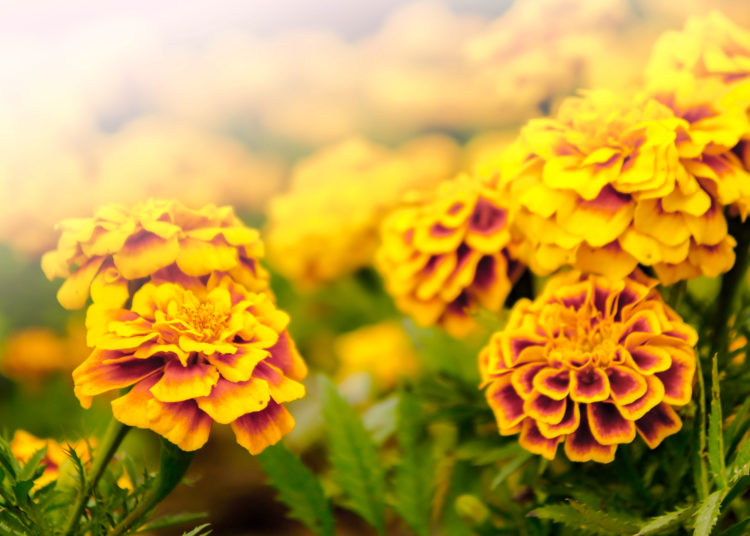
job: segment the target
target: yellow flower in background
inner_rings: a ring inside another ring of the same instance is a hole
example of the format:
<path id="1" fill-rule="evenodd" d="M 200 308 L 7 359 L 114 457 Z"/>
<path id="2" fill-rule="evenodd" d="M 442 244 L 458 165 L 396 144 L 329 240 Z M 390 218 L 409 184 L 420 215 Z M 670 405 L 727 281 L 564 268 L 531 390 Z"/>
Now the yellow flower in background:
<path id="1" fill-rule="evenodd" d="M 207 443 L 212 421 L 231 425 L 239 444 L 255 455 L 293 429 L 294 420 L 283 404 L 305 396 L 305 387 L 299 382 L 305 377 L 307 369 L 287 331 L 289 316 L 275 307 L 266 293 L 253 293 L 227 276 L 212 274 L 205 285 L 200 279 L 183 276 L 179 283 L 156 281 L 147 283 L 135 293 L 131 309 L 104 309 L 91 306 L 87 320 L 90 343 L 95 350 L 73 373 L 76 395 L 84 407 L 89 407 L 92 397 L 105 392 L 132 386 L 130 391 L 112 402 L 113 416 L 125 424 L 153 430 L 184 450 L 195 450 Z"/>
<path id="2" fill-rule="evenodd" d="M 654 267 L 664 284 L 703 274 L 713 277 L 728 270 L 734 262 L 734 240 L 728 233 L 722 205 L 730 196 L 718 194 L 719 189 L 746 180 L 747 175 L 737 164 L 737 160 L 722 143 L 734 126 L 711 133 L 711 122 L 704 123 L 700 117 L 679 117 L 673 108 L 646 94 L 634 96 L 601 90 L 564 100 L 555 118 L 533 119 L 522 129 L 520 137 L 504 154 L 501 166 L 503 186 L 517 207 L 516 228 L 524 237 L 519 256 L 537 273 L 548 274 L 565 265 L 615 278 L 625 277 L 640 264 Z"/>
<path id="3" fill-rule="evenodd" d="M 62 232 L 56 250 L 46 253 L 42 259 L 42 268 L 48 278 L 65 277 L 65 281 L 58 292 L 58 299 L 63 306 L 70 309 L 83 307 L 90 293 L 94 302 L 104 306 L 120 307 L 129 297 L 128 282 L 157 274 L 168 279 L 178 272 L 188 276 L 205 276 L 217 271 L 228 273 L 251 290 L 263 290 L 267 288 L 268 274 L 258 261 L 263 255 L 263 247 L 258 231 L 247 227 L 236 217 L 232 208 L 208 205 L 198 210 L 189 209 L 177 201 L 148 200 L 137 204 L 131 209 L 118 205 L 108 205 L 98 210 L 93 218 L 66 219 L 58 225 Z"/>
<path id="4" fill-rule="evenodd" d="M 70 320 L 67 333 L 63 336 L 58 335 L 54 330 L 42 327 L 30 327 L 12 334 L 6 340 L 1 354 L 0 369 L 7 377 L 23 382 L 27 382 L 36 385 L 52 374 L 60 372 L 69 373 L 86 358 L 89 352 L 87 347 L 85 330 L 81 322 Z"/>
<path id="5" fill-rule="evenodd" d="M 630 278 L 615 280 L 569 272 L 550 279 L 542 294 L 532 302 L 524 298 L 515 304 L 506 328 L 495 334 L 480 354 L 479 363 L 488 402 L 496 418 L 501 435 L 520 433 L 519 442 L 526 450 L 553 459 L 558 446 L 563 441 L 566 455 L 572 461 L 595 461 L 605 463 L 613 461 L 617 445 L 634 441 L 637 430 L 650 448 L 656 448 L 664 438 L 680 430 L 682 422 L 672 407 L 686 405 L 691 399 L 693 378 L 696 366 L 696 332 L 662 301 L 655 288 L 656 282 L 637 272 Z"/>
<path id="6" fill-rule="evenodd" d="M 298 163 L 293 170 L 289 192 L 273 200 L 269 207 L 266 233 L 270 262 L 284 275 L 303 287 L 309 287 L 334 280 L 370 264 L 379 240 L 378 227 L 384 216 L 403 192 L 435 183 L 454 172 L 459 163 L 459 148 L 449 137 L 429 136 L 416 139 L 394 150 L 360 139 L 351 139 L 323 149 Z"/>
<path id="7" fill-rule="evenodd" d="M 412 376 L 419 370 L 419 360 L 414 346 L 400 323 L 395 321 L 388 321 L 364 327 L 338 336 L 334 342 L 334 348 L 339 360 L 339 366 L 336 376 L 340 382 L 353 374 L 366 373 L 372 377 L 378 388 L 385 391 L 394 387 L 400 378 Z"/>
<path id="8" fill-rule="evenodd" d="M 46 131 L 41 141 L 36 134 L 32 140 L 17 136 L 18 126 L 5 133 L 0 126 L 0 143 L 6 148 L 0 162 L 0 241 L 28 255 L 38 255 L 54 247 L 57 237 L 52 227 L 64 218 L 87 216 L 103 205 L 111 203 L 130 205 L 147 198 L 175 199 L 189 206 L 230 204 L 239 209 L 259 211 L 282 184 L 284 167 L 276 158 L 251 152 L 239 141 L 198 126 L 158 117 L 139 117 L 112 133 L 80 132 L 52 135 L 47 114 L 32 126 L 25 122 L 23 129 L 31 132 Z M 91 119 L 82 110 L 77 120 L 84 123 Z"/>
<path id="9" fill-rule="evenodd" d="M 667 74 L 687 72 L 699 78 L 712 78 L 727 85 L 746 82 L 750 76 L 750 32 L 739 27 L 719 11 L 712 11 L 708 16 L 692 16 L 687 19 L 684 30 L 680 32 L 672 31 L 666 32 L 655 44 L 646 71 L 648 79 L 659 78 Z"/>
<path id="10" fill-rule="evenodd" d="M 445 181 L 432 191 L 407 197 L 403 207 L 397 209 L 384 221 L 382 229 L 383 241 L 377 253 L 377 267 L 384 276 L 387 290 L 393 295 L 397 306 L 423 326 L 438 324 L 454 336 L 463 336 L 477 326 L 470 314 L 480 305 L 492 311 L 499 311 L 522 268 L 509 254 L 511 213 L 502 194 L 492 183 L 468 176 L 461 176 L 451 181 Z"/>
<path id="11" fill-rule="evenodd" d="M 65 447 L 73 448 L 84 464 L 89 463 L 91 456 L 88 443 L 82 440 L 63 444 L 53 439 L 41 439 L 23 430 L 16 430 L 10 444 L 11 451 L 14 457 L 22 463 L 26 463 L 35 452 L 46 447 L 47 451 L 41 463 L 46 466 L 43 473 L 35 482 L 35 489 L 40 488 L 58 479 L 62 466 L 67 462 L 69 458 L 65 451 Z"/>

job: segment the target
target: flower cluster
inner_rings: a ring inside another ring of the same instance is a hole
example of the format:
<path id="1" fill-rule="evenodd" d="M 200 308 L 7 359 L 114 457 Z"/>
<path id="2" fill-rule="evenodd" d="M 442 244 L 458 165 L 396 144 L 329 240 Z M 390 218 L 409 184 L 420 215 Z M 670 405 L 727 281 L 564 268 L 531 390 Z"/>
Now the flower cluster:
<path id="1" fill-rule="evenodd" d="M 263 247 L 258 231 L 248 228 L 236 217 L 232 208 L 209 205 L 199 210 L 192 210 L 175 201 L 148 200 L 137 204 L 131 209 L 118 205 L 108 205 L 98 210 L 94 217 L 65 220 L 59 224 L 62 233 L 56 250 L 46 253 L 42 259 L 42 267 L 48 278 L 65 277 L 65 281 L 58 292 L 58 299 L 65 308 L 74 309 L 84 307 L 90 293 L 94 303 L 107 307 L 120 307 L 129 297 L 128 282 L 160 274 L 164 279 L 169 274 L 180 273 L 189 276 L 205 276 L 217 271 L 226 272 L 249 289 L 260 291 L 267 289 L 268 274 L 258 261 L 263 254 Z"/>
<path id="2" fill-rule="evenodd" d="M 303 397 L 306 389 L 299 381 L 306 375 L 306 367 L 286 330 L 290 318 L 275 307 L 266 293 L 252 293 L 226 275 L 220 276 L 213 274 L 205 284 L 200 279 L 184 277 L 177 282 L 154 279 L 136 292 L 130 309 L 112 309 L 89 318 L 89 340 L 95 351 L 73 372 L 76 397 L 88 408 L 93 396 L 115 389 L 133 388 L 112 402 L 113 416 L 125 424 L 153 430 L 185 450 L 197 450 L 207 441 L 212 421 L 231 425 L 239 443 L 254 454 L 275 443 L 294 427 L 294 420 L 282 404 Z"/>
<path id="3" fill-rule="evenodd" d="M 46 454 L 42 461 L 45 466 L 43 473 L 35 482 L 35 488 L 40 488 L 58 479 L 61 473 L 61 468 L 68 462 L 69 458 L 63 445 L 52 439 L 41 439 L 28 432 L 18 429 L 14 434 L 10 444 L 11 454 L 22 463 L 27 463 L 36 451 L 46 448 Z M 68 443 L 69 448 L 74 449 L 77 455 L 84 463 L 88 463 L 91 457 L 89 446 L 85 440 Z M 72 465 L 71 472 L 75 472 Z"/>
<path id="4" fill-rule="evenodd" d="M 516 302 L 506 328 L 495 334 L 480 355 L 480 368 L 488 402 L 496 417 L 500 433 L 504 435 L 520 433 L 519 443 L 527 449 L 551 459 L 562 441 L 566 455 L 572 461 L 612 462 L 618 444 L 633 442 L 637 430 L 651 449 L 681 428 L 681 421 L 672 406 L 682 406 L 690 400 L 697 357 L 693 349 L 698 334 L 663 303 L 655 288 L 656 282 L 636 272 L 630 278 L 614 281 L 604 277 L 569 272 L 552 278 L 541 295 L 532 302 L 526 299 Z"/>
<path id="5" fill-rule="evenodd" d="M 525 238 L 519 255 L 535 272 L 547 274 L 567 264 L 586 271 L 621 279 L 640 265 L 652 266 L 664 284 L 700 275 L 716 276 L 728 270 L 734 262 L 734 239 L 728 233 L 723 207 L 737 199 L 750 183 L 750 177 L 731 150 L 748 127 L 745 113 L 722 113 L 732 107 L 725 101 L 717 101 L 710 106 L 710 94 L 700 104 L 683 107 L 679 94 L 654 91 L 634 97 L 607 91 L 593 91 L 563 102 L 555 118 L 530 120 L 519 138 L 508 150 L 503 159 L 503 186 L 518 208 L 517 227 Z"/>
<path id="6" fill-rule="evenodd" d="M 370 264 L 378 244 L 378 226 L 399 197 L 410 188 L 423 188 L 453 174 L 457 168 L 459 153 L 456 143 L 442 136 L 430 136 L 416 139 L 394 150 L 359 139 L 351 139 L 323 149 L 300 162 L 292 171 L 290 192 L 273 200 L 269 208 L 267 235 L 270 261 L 279 271 L 302 287 L 310 287 L 331 281 Z"/>
<path id="7" fill-rule="evenodd" d="M 383 241 L 376 258 L 377 266 L 385 277 L 387 290 L 395 297 L 397 306 L 422 325 L 439 324 L 452 334 L 460 336 L 474 328 L 475 324 L 469 313 L 479 305 L 495 312 L 500 309 L 522 268 L 513 260 L 508 251 L 511 242 L 509 209 L 500 192 L 492 183 L 468 176 L 460 176 L 455 180 L 445 182 L 429 193 L 408 195 L 407 202 L 389 216 L 382 226 Z"/>

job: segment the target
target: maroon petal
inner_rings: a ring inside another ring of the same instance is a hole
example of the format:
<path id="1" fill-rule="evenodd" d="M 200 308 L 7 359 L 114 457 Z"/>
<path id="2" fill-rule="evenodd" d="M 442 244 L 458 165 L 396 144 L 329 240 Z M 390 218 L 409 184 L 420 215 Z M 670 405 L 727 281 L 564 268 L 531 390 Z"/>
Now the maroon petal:
<path id="1" fill-rule="evenodd" d="M 530 363 L 519 367 L 512 372 L 511 380 L 516 391 L 519 395 L 525 399 L 529 396 L 534 388 L 534 379 L 539 372 L 548 366 L 544 363 Z"/>
<path id="2" fill-rule="evenodd" d="M 506 374 L 492 382 L 486 393 L 487 400 L 495 415 L 501 433 L 513 428 L 520 423 L 525 416 L 524 407 L 524 399 L 519 396 L 515 390 L 511 382 L 510 374 Z"/>
<path id="3" fill-rule="evenodd" d="M 665 389 L 664 401 L 670 404 L 677 405 L 682 405 L 686 404 L 690 401 L 692 394 L 692 386 L 695 369 L 695 354 L 684 352 L 675 349 L 671 351 L 672 361 L 670 368 L 663 372 L 659 372 L 655 374 L 663 384 Z"/>
<path id="4" fill-rule="evenodd" d="M 681 420 L 672 407 L 665 403 L 660 403 L 641 418 L 637 420 L 635 424 L 638 431 L 650 448 L 656 448 L 661 442 L 665 438 L 679 431 L 682 425 Z"/>
<path id="5" fill-rule="evenodd" d="M 627 367 L 615 366 L 611 366 L 605 370 L 609 380 L 612 397 L 616 403 L 621 405 L 628 404 L 633 402 L 645 394 L 647 390 L 647 383 L 641 374 Z"/>
<path id="6" fill-rule="evenodd" d="M 572 433 L 580 426 L 580 413 L 579 404 L 567 398 L 565 413 L 561 421 L 556 424 L 551 424 L 540 422 L 537 423 L 539 430 L 545 437 L 552 438 Z"/>
<path id="7" fill-rule="evenodd" d="M 566 408 L 566 404 L 565 400 L 557 400 L 546 396 L 535 391 L 524 403 L 524 409 L 526 413 L 537 421 L 552 424 L 557 424 L 563 419 Z"/>
<path id="8" fill-rule="evenodd" d="M 572 378 L 570 390 L 573 400 L 586 403 L 606 400 L 609 396 L 610 392 L 609 381 L 607 376 L 603 370 L 593 367 L 589 367 L 582 369 L 573 371 L 571 377 Z"/>
<path id="9" fill-rule="evenodd" d="M 537 425 L 532 418 L 527 418 L 523 423 L 521 433 L 519 437 L 519 443 L 526 449 L 535 454 L 539 454 L 550 460 L 554 458 L 558 445 L 564 436 L 560 436 L 553 438 L 548 438 L 541 434 Z"/>
<path id="10" fill-rule="evenodd" d="M 592 434 L 597 441 L 603 445 L 609 445 L 623 443 L 629 443 L 633 441 L 635 437 L 635 426 L 633 422 L 623 418 L 618 409 L 614 404 L 605 402 L 598 402 L 587 405 L 587 414 L 588 420 Z"/>
<path id="11" fill-rule="evenodd" d="M 616 445 L 602 445 L 596 441 L 589 428 L 587 417 L 587 412 L 582 411 L 580 424 L 577 430 L 567 436 L 564 447 L 566 455 L 572 461 L 584 462 L 593 460 L 602 463 L 610 463 L 614 458 Z"/>

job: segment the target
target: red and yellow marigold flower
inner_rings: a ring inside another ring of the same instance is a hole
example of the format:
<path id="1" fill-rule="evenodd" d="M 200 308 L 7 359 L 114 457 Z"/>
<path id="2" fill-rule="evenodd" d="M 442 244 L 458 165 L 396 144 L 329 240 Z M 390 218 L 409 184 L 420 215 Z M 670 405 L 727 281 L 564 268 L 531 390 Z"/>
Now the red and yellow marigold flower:
<path id="1" fill-rule="evenodd" d="M 662 301 L 655 287 L 656 282 L 636 272 L 629 278 L 614 281 L 603 277 L 569 272 L 554 277 L 535 301 L 521 300 L 514 305 L 507 326 L 495 334 L 480 355 L 479 363 L 488 402 L 496 418 L 501 435 L 520 433 L 519 443 L 530 451 L 552 459 L 561 441 L 568 458 L 573 461 L 612 462 L 618 444 L 631 443 L 638 431 L 650 448 L 656 448 L 663 439 L 681 429 L 681 420 L 673 408 L 689 403 L 696 364 L 696 332 Z"/>
<path id="2" fill-rule="evenodd" d="M 23 430 L 16 430 L 10 444 L 11 452 L 15 458 L 22 463 L 27 463 L 34 453 L 44 448 L 48 449 L 41 463 L 45 466 L 44 472 L 35 482 L 35 488 L 40 488 L 58 479 L 62 467 L 69 459 L 64 446 L 53 439 L 41 439 Z M 83 463 L 88 463 L 91 457 L 88 443 L 84 441 L 68 442 L 67 446 L 74 449 Z"/>
<path id="3" fill-rule="evenodd" d="M 382 244 L 376 256 L 376 264 L 384 277 L 387 290 L 394 296 L 397 306 L 424 326 L 437 323 L 454 335 L 463 335 L 476 326 L 470 314 L 479 305 L 493 311 L 500 309 L 522 268 L 509 254 L 508 248 L 511 244 L 510 211 L 502 195 L 491 182 L 468 176 L 460 176 L 454 180 L 446 181 L 430 192 L 407 196 L 404 206 L 394 211 L 382 225 Z"/>
<path id="4" fill-rule="evenodd" d="M 114 417 L 127 425 L 150 429 L 187 451 L 198 449 L 205 444 L 213 421 L 231 425 L 239 443 L 255 455 L 293 429 L 294 420 L 283 404 L 304 396 L 306 388 L 299 382 L 305 377 L 307 369 L 287 331 L 288 315 L 276 308 L 266 293 L 253 293 L 227 276 L 213 274 L 204 285 L 200 279 L 183 276 L 178 282 L 153 279 L 134 294 L 131 309 L 109 309 L 91 306 L 87 320 L 90 344 L 94 349 L 89 358 L 74 371 L 75 393 L 84 407 L 88 407 L 93 396 L 112 390 L 131 387 L 130 391 L 111 402 Z"/>
<path id="5" fill-rule="evenodd" d="M 724 205 L 737 199 L 737 192 L 750 177 L 730 150 L 740 131 L 732 121 L 718 124 L 695 108 L 680 109 L 679 95 L 660 95 L 662 101 L 647 93 L 635 97 L 604 91 L 594 91 L 563 101 L 556 118 L 534 119 L 523 128 L 520 137 L 506 152 L 501 163 L 503 187 L 517 208 L 516 227 L 524 238 L 518 254 L 537 273 L 548 274 L 565 265 L 615 278 L 625 277 L 639 265 L 653 266 L 663 283 L 700 275 L 716 276 L 728 270 L 734 262 L 734 240 L 727 232 Z"/>
<path id="6" fill-rule="evenodd" d="M 45 254 L 42 259 L 42 267 L 48 278 L 65 277 L 65 281 L 58 292 L 58 299 L 65 308 L 74 309 L 83 307 L 90 293 L 95 303 L 116 307 L 123 305 L 129 296 L 128 281 L 146 278 L 158 273 L 165 274 L 178 271 L 188 276 L 199 277 L 219 271 L 226 272 L 249 289 L 258 291 L 267 289 L 268 274 L 258 261 L 263 254 L 263 246 L 258 231 L 247 227 L 236 216 L 232 208 L 208 205 L 198 210 L 189 209 L 177 201 L 148 200 L 137 204 L 131 209 L 118 205 L 108 205 L 99 209 L 93 218 L 66 219 L 58 225 L 62 232 L 57 249 Z"/>

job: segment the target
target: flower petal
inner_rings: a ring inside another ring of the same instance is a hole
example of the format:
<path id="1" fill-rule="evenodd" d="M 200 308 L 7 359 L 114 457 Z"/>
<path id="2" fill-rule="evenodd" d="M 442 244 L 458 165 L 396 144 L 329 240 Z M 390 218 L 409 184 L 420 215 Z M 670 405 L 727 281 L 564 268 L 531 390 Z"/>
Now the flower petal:
<path id="1" fill-rule="evenodd" d="M 664 387 L 660 380 L 653 376 L 645 376 L 647 384 L 647 391 L 640 398 L 633 402 L 628 404 L 618 406 L 623 417 L 629 420 L 635 420 L 639 419 L 655 406 L 659 404 L 663 399 L 664 395 Z"/>
<path id="2" fill-rule="evenodd" d="M 598 368 L 590 367 L 572 371 L 571 376 L 570 395 L 573 400 L 580 402 L 588 403 L 606 400 L 610 394 L 610 388 L 608 378 L 604 371 Z"/>
<path id="3" fill-rule="evenodd" d="M 234 421 L 231 425 L 239 444 L 244 447 L 253 455 L 260 454 L 266 447 L 276 443 L 294 428 L 295 420 L 284 406 L 271 401 L 265 409 L 257 412 L 246 414 Z"/>
<path id="4" fill-rule="evenodd" d="M 237 351 L 233 354 L 215 354 L 206 356 L 209 362 L 216 367 L 222 377 L 232 382 L 237 382 L 246 381 L 251 378 L 253 371 L 257 364 L 269 356 L 269 352 L 264 349 L 255 347 L 251 345 L 242 345 L 237 347 Z"/>
<path id="5" fill-rule="evenodd" d="M 554 459 L 558 444 L 562 441 L 563 436 L 559 436 L 554 438 L 548 438 L 541 434 L 537 425 L 531 417 L 524 420 L 519 438 L 519 444 L 527 450 L 535 454 L 538 454 L 550 460 Z"/>
<path id="6" fill-rule="evenodd" d="M 519 424 L 525 418 L 524 405 L 524 400 L 516 392 L 511 382 L 510 373 L 495 379 L 486 392 L 487 400 L 495 415 L 499 428 L 501 434 Z"/>
<path id="7" fill-rule="evenodd" d="M 147 409 L 150 429 L 161 435 L 184 451 L 194 451 L 203 446 L 208 440 L 212 422 L 211 416 L 200 410 L 195 400 L 172 403 L 161 402 L 153 398 L 147 402 Z"/>
<path id="8" fill-rule="evenodd" d="M 179 252 L 179 244 L 176 236 L 168 239 L 161 238 L 156 235 L 146 231 L 141 231 L 130 236 L 123 247 L 113 255 L 115 265 L 125 279 L 136 279 L 148 276 L 174 262 Z"/>
<path id="9" fill-rule="evenodd" d="M 547 367 L 534 377 L 533 386 L 539 392 L 551 398 L 559 400 L 566 398 L 570 390 L 571 376 L 571 372 L 567 369 L 560 370 L 551 367 Z"/>
<path id="10" fill-rule="evenodd" d="M 209 395 L 219 379 L 219 373 L 213 365 L 201 363 L 196 363 L 185 366 L 178 360 L 170 360 L 164 368 L 163 376 L 151 389 L 151 393 L 159 400 L 163 402 L 178 402 Z"/>
<path id="11" fill-rule="evenodd" d="M 57 299 L 62 306 L 67 309 L 80 309 L 85 305 L 89 295 L 91 284 L 105 260 L 104 256 L 92 258 L 70 275 L 65 281 L 59 289 L 57 293 Z"/>
<path id="12" fill-rule="evenodd" d="M 673 409 L 666 403 L 661 403 L 652 409 L 641 418 L 637 420 L 635 424 L 638 431 L 650 448 L 653 449 L 659 445 L 663 439 L 679 431 L 682 425 L 682 421 Z"/>
<path id="13" fill-rule="evenodd" d="M 633 402 L 645 394 L 647 390 L 647 383 L 643 376 L 628 367 L 618 366 L 611 366 L 605 370 L 609 380 L 612 397 L 615 402 L 619 405 L 625 405 Z"/>
<path id="14" fill-rule="evenodd" d="M 107 363 L 107 359 L 122 356 L 120 353 L 95 349 L 90 356 L 73 371 L 73 377 L 75 384 L 74 391 L 84 407 L 90 407 L 90 398 L 85 404 L 86 398 L 112 390 L 130 386 L 154 373 L 163 367 L 163 359 L 159 357 L 144 359 L 136 359 Z"/>
<path id="15" fill-rule="evenodd" d="M 683 405 L 688 403 L 692 396 L 692 384 L 695 371 L 695 357 L 685 352 L 674 349 L 671 352 L 672 362 L 670 368 L 662 372 L 658 372 L 655 374 L 663 384 L 665 389 L 664 402 L 675 405 Z"/>
<path id="16" fill-rule="evenodd" d="M 560 422 L 556 424 L 550 424 L 542 422 L 536 422 L 540 432 L 546 437 L 551 438 L 572 433 L 580 426 L 580 413 L 579 404 L 568 398 L 566 404 L 565 414 Z"/>
<path id="17" fill-rule="evenodd" d="M 577 430 L 567 436 L 564 447 L 567 457 L 572 461 L 584 462 L 593 460 L 602 463 L 608 463 L 614 460 L 616 445 L 602 445 L 596 441 L 589 428 L 587 417 L 587 412 L 581 412 L 581 421 Z"/>
<path id="18" fill-rule="evenodd" d="M 199 407 L 218 423 L 227 424 L 250 412 L 261 410 L 267 406 L 270 400 L 269 384 L 265 380 L 253 378 L 245 382 L 234 383 L 220 378 L 211 391 L 209 395 L 195 399 Z"/>
<path id="19" fill-rule="evenodd" d="M 208 242 L 189 237 L 179 241 L 179 251 L 175 260 L 181 271 L 190 276 L 201 276 L 216 271 L 227 271 L 238 265 L 238 253 L 236 248 L 216 241 Z"/>
<path id="20" fill-rule="evenodd" d="M 523 398 L 527 398 L 531 393 L 534 388 L 533 381 L 536 375 L 547 366 L 545 363 L 540 363 L 536 362 L 520 366 L 514 370 L 511 376 L 511 380 L 515 390 Z"/>
<path id="21" fill-rule="evenodd" d="M 149 428 L 148 405 L 149 400 L 154 398 L 149 389 L 160 379 L 160 374 L 154 374 L 135 384 L 131 390 L 111 402 L 112 411 L 115 418 L 126 425 L 142 428 Z"/>
<path id="22" fill-rule="evenodd" d="M 524 401 L 524 410 L 526 414 L 537 421 L 552 424 L 557 424 L 561 422 L 564 416 L 566 409 L 566 403 L 564 399 L 557 400 L 535 391 Z"/>
<path id="23" fill-rule="evenodd" d="M 633 442 L 635 436 L 635 427 L 634 422 L 624 419 L 614 404 L 605 402 L 597 402 L 587 405 L 587 415 L 591 432 L 597 442 L 603 445 L 608 445 Z"/>

